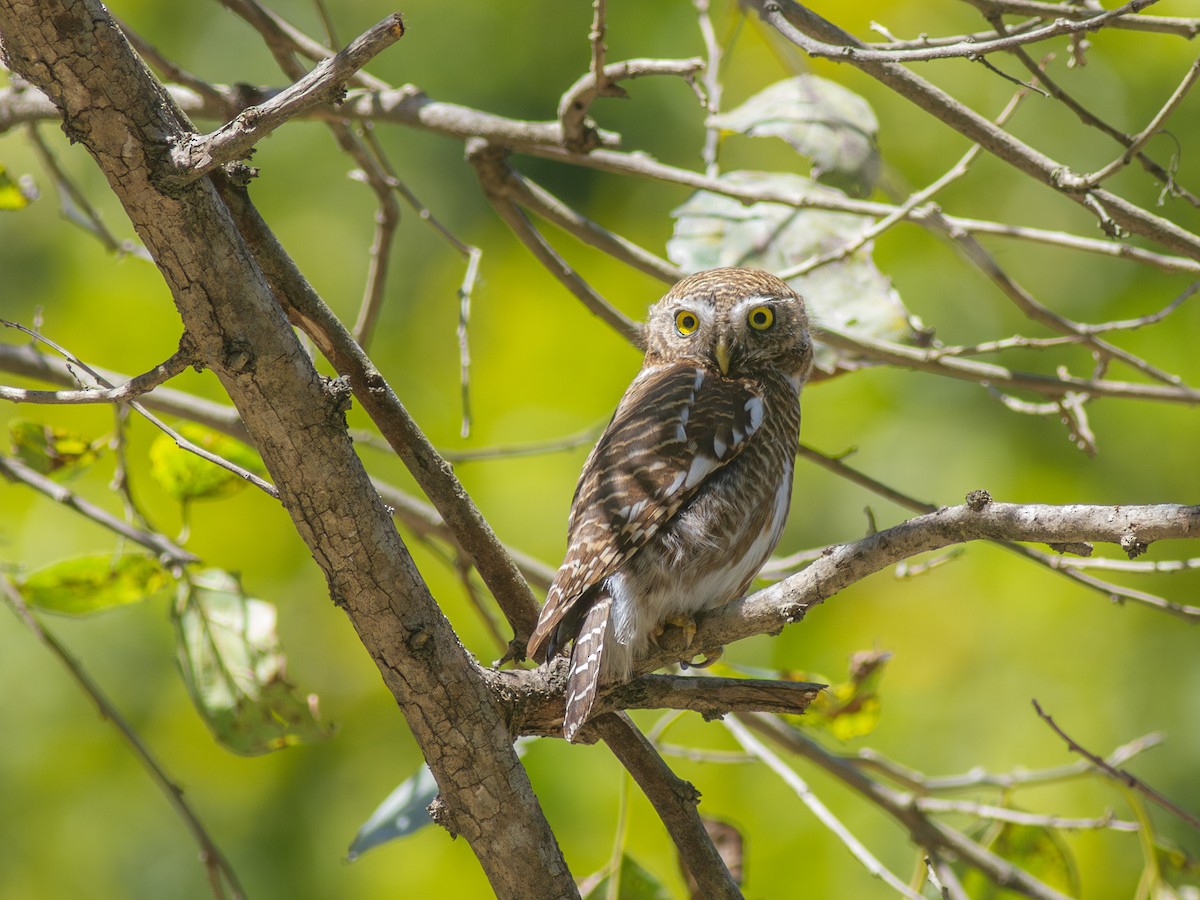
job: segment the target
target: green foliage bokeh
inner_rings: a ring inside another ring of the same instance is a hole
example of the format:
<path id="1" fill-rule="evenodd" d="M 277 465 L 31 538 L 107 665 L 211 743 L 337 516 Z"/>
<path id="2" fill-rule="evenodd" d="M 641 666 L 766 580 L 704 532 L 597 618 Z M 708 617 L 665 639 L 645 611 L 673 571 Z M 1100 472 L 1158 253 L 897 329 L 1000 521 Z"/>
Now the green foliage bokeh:
<path id="1" fill-rule="evenodd" d="M 1143 607 L 1119 606 L 994 547 L 980 545 L 918 579 L 880 573 L 832 599 L 783 635 L 729 648 L 733 662 L 842 676 L 854 650 L 890 650 L 878 730 L 846 747 L 870 746 L 929 774 L 1042 767 L 1070 761 L 1064 746 L 1032 713 L 1034 696 L 1079 740 L 1100 753 L 1157 728 L 1170 740 L 1130 767 L 1186 808 L 1200 810 L 1200 663 L 1194 627 Z M 253 489 L 188 507 L 189 549 L 211 565 L 240 573 L 247 592 L 275 603 L 293 681 L 319 695 L 334 738 L 247 760 L 214 744 L 176 672 L 171 625 L 162 604 L 125 607 L 85 620 L 45 619 L 96 678 L 177 780 L 255 898 L 485 896 L 490 892 L 467 844 L 431 827 L 345 865 L 345 847 L 377 802 L 422 762 L 402 718 L 283 510 Z M 591 316 L 519 245 L 488 207 L 455 140 L 385 125 L 375 131 L 404 181 L 459 238 L 484 250 L 471 318 L 473 432 L 461 439 L 456 332 L 462 260 L 409 210 L 403 216 L 388 297 L 370 354 L 437 446 L 450 450 L 536 442 L 602 425 L 639 362 L 635 350 Z M 1100 452 L 1092 459 L 1073 447 L 1059 421 L 1013 415 L 975 385 L 880 368 L 825 382 L 805 392 L 802 440 L 881 480 L 925 501 L 950 506 L 978 487 L 1005 501 L 1063 503 L 1200 502 L 1200 423 L 1193 408 L 1105 400 L 1090 408 Z M 35 639 L 5 612 L 0 633 L 0 897 L 205 897 L 208 890 L 189 835 L 131 754 Z M 136 375 L 172 354 L 181 325 L 156 269 L 135 257 L 116 259 L 58 215 L 54 191 L 20 130 L 0 135 L 0 160 L 11 176 L 34 172 L 44 195 L 25 211 L 0 211 L 0 316 L 41 328 L 90 364 Z M 432 97 L 514 117 L 552 119 L 561 93 L 587 67 L 590 3 L 446 4 L 414 0 L 404 10 L 408 35 L 369 69 L 394 84 L 416 83 Z M 258 146 L 252 197 L 306 274 L 344 321 L 353 322 L 364 280 L 375 202 L 320 124 L 292 122 Z M 672 760 L 673 767 L 703 792 L 703 812 L 741 826 L 747 842 L 748 897 L 890 896 L 764 767 Z M 970 343 L 1032 328 L 979 273 L 919 227 L 898 226 L 877 240 L 875 258 L 907 303 L 946 343 Z M 1027 244 L 988 242 L 1004 266 L 1052 308 L 1086 322 L 1139 316 L 1166 305 L 1187 280 L 1121 262 Z M 564 547 L 566 511 L 586 447 L 549 455 L 459 464 L 459 476 L 502 539 L 554 566 Z M 605 750 L 541 740 L 523 758 L 573 870 L 582 877 L 608 861 L 624 777 Z M 214 82 L 282 83 L 255 33 L 215 5 L 130 2 L 113 2 L 113 11 L 184 68 Z M 1196 54 L 1188 41 L 1104 31 L 1085 69 L 1054 71 L 1127 132 L 1142 128 Z M 519 169 L 604 225 L 661 254 L 685 189 L 517 157 Z M 856 71 L 822 61 L 810 69 L 863 94 L 877 111 L 887 176 L 902 196 L 942 174 L 967 149 L 964 140 Z M 678 79 L 644 79 L 630 85 L 631 101 L 600 100 L 592 113 L 634 148 L 694 169 L 704 134 L 695 95 Z M 27 571 L 64 557 L 107 552 L 112 536 L 21 486 L 0 483 L 0 562 Z M 906 511 L 803 463 L 781 552 L 851 540 L 866 532 L 868 505 L 881 528 L 906 518 Z M 988 158 L 938 200 L 954 214 L 1092 233 L 1080 209 Z M 609 59 L 703 55 L 690 3 L 609 3 Z M 879 20 L 898 35 L 970 32 L 985 26 L 965 4 L 863 1 L 822 10 L 857 35 Z M 1087 832 L 1068 836 L 1088 899 L 1130 897 L 1142 865 L 1134 836 Z M 1104 165 L 1117 149 L 1035 95 L 1018 111 L 1014 132 L 1079 169 Z M 893 872 L 907 878 L 918 860 L 897 826 L 815 770 L 803 772 L 815 790 Z M 746 22 L 727 65 L 726 108 L 806 64 Z M 1192 384 L 1200 383 L 1200 305 L 1193 303 L 1127 343 Z M 485 662 L 500 656 L 449 566 L 423 543 L 407 543 L 463 642 Z M 563 238 L 564 256 L 626 313 L 639 319 L 662 285 Z M 1068 815 L 1129 814 L 1117 789 L 1091 781 L 1023 791 L 1021 806 Z M 147 476 L 154 428 L 134 420 L 128 436 L 134 496 L 168 535 L 184 527 L 179 506 Z M 979 66 L 960 61 L 920 69 L 987 116 L 998 113 L 1015 86 Z M 641 865 L 679 892 L 681 884 L 668 838 L 635 789 L 628 846 Z M 42 125 L 55 154 L 122 238 L 132 229 L 85 152 Z M 1192 98 L 1151 149 L 1164 159 L 1181 147 L 1180 182 L 1200 183 L 1198 98 Z M 3 406 L 0 419 L 22 417 L 97 438 L 114 427 L 110 409 Z M 726 168 L 798 168 L 799 160 L 782 143 L 731 139 L 721 159 Z M 118 514 L 110 455 L 70 485 Z M 374 2 L 336 4 L 343 42 L 391 10 Z M 721 726 L 684 719 L 671 740 L 734 749 Z M 1195 574 L 1150 577 L 1138 585 L 1194 603 L 1200 582 Z M 390 454 L 362 449 L 370 471 L 407 489 L 412 483 Z M 1150 206 L 1159 187 L 1138 170 L 1122 176 L 1121 189 Z M 311 5 L 289 0 L 278 11 L 314 35 L 322 31 Z M 171 385 L 224 400 L 213 376 L 187 372 Z M 1197 835 L 1156 814 L 1161 831 L 1200 854 Z M 1197 555 L 1195 547 L 1153 547 L 1150 558 Z M 1189 14 L 1183 2 L 1155 6 L 1159 14 Z M 1191 230 L 1200 218 L 1168 204 Z M 719 33 L 733 20 L 722 6 Z"/>

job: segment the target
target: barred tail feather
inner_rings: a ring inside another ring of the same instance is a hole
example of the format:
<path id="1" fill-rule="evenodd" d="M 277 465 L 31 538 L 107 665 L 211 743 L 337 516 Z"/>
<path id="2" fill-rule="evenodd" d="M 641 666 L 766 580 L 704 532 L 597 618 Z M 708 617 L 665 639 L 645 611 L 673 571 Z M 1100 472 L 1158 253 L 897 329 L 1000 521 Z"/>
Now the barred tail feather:
<path id="1" fill-rule="evenodd" d="M 596 698 L 601 676 L 610 616 L 613 603 L 611 595 L 606 591 L 602 591 L 586 614 L 575 641 L 571 656 L 571 668 L 567 689 L 564 722 L 564 735 L 568 741 L 573 741 L 576 733 L 588 719 Z"/>

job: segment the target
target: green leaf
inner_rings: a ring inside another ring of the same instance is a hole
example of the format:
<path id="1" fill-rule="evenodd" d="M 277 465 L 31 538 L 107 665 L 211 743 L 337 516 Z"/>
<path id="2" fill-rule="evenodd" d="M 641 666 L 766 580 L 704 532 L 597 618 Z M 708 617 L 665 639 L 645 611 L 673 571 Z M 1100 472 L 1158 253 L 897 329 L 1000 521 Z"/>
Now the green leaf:
<path id="1" fill-rule="evenodd" d="M 166 595 L 172 581 L 170 574 L 153 557 L 140 553 L 128 553 L 115 556 L 111 554 L 80 557 L 60 561 L 33 572 L 19 582 L 20 591 L 29 605 L 47 611 L 72 615 L 84 615 L 118 606 L 130 604 Z"/>
<path id="2" fill-rule="evenodd" d="M 851 658 L 849 678 L 845 682 L 832 684 L 815 697 L 804 716 L 790 717 L 792 721 L 804 727 L 822 729 L 843 742 L 869 734 L 877 727 L 882 711 L 878 690 L 890 653 L 872 650 L 856 652 Z M 818 674 L 789 672 L 784 674 L 789 680 L 828 682 Z"/>
<path id="3" fill-rule="evenodd" d="M 617 897 L 621 900 L 670 900 L 671 894 L 657 878 L 638 864 L 631 856 L 623 853 L 619 868 Z M 584 896 L 584 900 L 603 900 L 608 896 L 609 884 L 613 877 L 611 873 L 597 882 Z"/>
<path id="4" fill-rule="evenodd" d="M 244 487 L 246 483 L 241 477 L 189 451 L 179 448 L 171 437 L 163 433 L 153 443 L 149 452 L 152 476 L 173 498 L 181 502 L 203 499 L 217 499 L 231 495 Z M 250 447 L 235 439 L 191 423 L 184 423 L 175 429 L 190 442 L 243 468 L 264 476 L 267 472 L 260 458 Z"/>
<path id="5" fill-rule="evenodd" d="M 427 765 L 423 764 L 415 774 L 400 784 L 380 805 L 360 828 L 349 849 L 348 860 L 353 861 L 366 851 L 385 843 L 416 832 L 433 821 L 428 811 L 428 807 L 438 795 L 438 786 Z"/>
<path id="6" fill-rule="evenodd" d="M 668 257 L 688 273 L 723 266 L 746 265 L 781 274 L 814 256 L 835 251 L 855 241 L 874 221 L 860 215 L 765 202 L 746 204 L 729 196 L 699 191 L 672 213 L 676 220 L 673 235 L 667 245 Z M 857 336 L 903 343 L 918 343 L 926 338 L 921 322 L 909 313 L 889 279 L 878 270 L 871 257 L 872 246 L 869 242 L 844 258 L 823 265 L 787 280 L 804 298 L 816 324 Z M 845 199 L 841 193 L 795 174 L 736 171 L 723 174 L 720 180 L 738 189 L 767 191 L 797 200 Z M 849 353 L 818 344 L 816 351 L 816 367 L 826 373 L 856 366 L 862 361 Z"/>
<path id="7" fill-rule="evenodd" d="M 802 75 L 772 84 L 736 108 L 710 117 L 706 125 L 753 137 L 779 137 L 811 161 L 813 178 L 857 197 L 869 196 L 878 179 L 882 165 L 877 144 L 878 121 L 866 100 L 837 83 L 812 75 Z"/>
<path id="8" fill-rule="evenodd" d="M 84 470 L 96 461 L 107 440 L 103 438 L 91 442 L 78 434 L 48 425 L 23 419 L 13 419 L 8 426 L 14 454 L 28 467 L 43 475 L 69 472 L 74 475 Z"/>
<path id="9" fill-rule="evenodd" d="M 0 210 L 17 210 L 25 208 L 38 197 L 38 190 L 29 176 L 25 176 L 15 181 L 11 177 L 4 166 L 0 164 Z"/>
<path id="10" fill-rule="evenodd" d="M 1004 822 L 987 845 L 990 850 L 1049 886 L 1068 896 L 1078 897 L 1080 890 L 1078 871 L 1070 851 L 1058 831 L 1047 827 Z M 965 894 L 976 900 L 1015 900 L 1020 894 L 1003 889 L 974 869 L 970 869 L 964 875 L 962 882 Z"/>
<path id="11" fill-rule="evenodd" d="M 258 755 L 298 743 L 326 738 L 329 734 L 317 720 L 317 697 L 299 697 L 286 676 L 286 661 L 276 633 L 276 609 L 271 603 L 246 596 L 236 578 L 222 570 L 206 570 L 181 583 L 175 616 L 180 663 L 188 690 L 215 737 L 227 748 L 242 755 Z"/>

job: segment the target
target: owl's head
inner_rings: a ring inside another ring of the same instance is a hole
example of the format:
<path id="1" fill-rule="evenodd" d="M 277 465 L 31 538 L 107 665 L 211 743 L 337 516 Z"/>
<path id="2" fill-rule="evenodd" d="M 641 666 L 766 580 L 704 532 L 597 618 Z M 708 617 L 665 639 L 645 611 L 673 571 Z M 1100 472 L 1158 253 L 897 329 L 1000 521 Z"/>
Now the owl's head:
<path id="1" fill-rule="evenodd" d="M 703 271 L 684 278 L 650 309 L 646 331 L 647 365 L 686 361 L 733 377 L 753 375 L 767 368 L 783 372 L 798 388 L 811 371 L 813 354 L 807 314 L 802 298 L 782 280 L 766 272 L 747 268 L 728 267 Z"/>

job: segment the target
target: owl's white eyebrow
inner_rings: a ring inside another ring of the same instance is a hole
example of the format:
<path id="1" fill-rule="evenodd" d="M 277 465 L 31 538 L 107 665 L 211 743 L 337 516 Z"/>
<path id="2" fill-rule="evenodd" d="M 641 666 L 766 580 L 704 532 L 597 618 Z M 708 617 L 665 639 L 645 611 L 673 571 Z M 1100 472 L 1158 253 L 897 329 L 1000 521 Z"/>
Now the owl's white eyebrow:
<path id="1" fill-rule="evenodd" d="M 778 303 L 781 298 L 771 295 L 757 295 L 744 298 L 736 304 L 735 309 L 740 310 L 746 307 Z"/>

